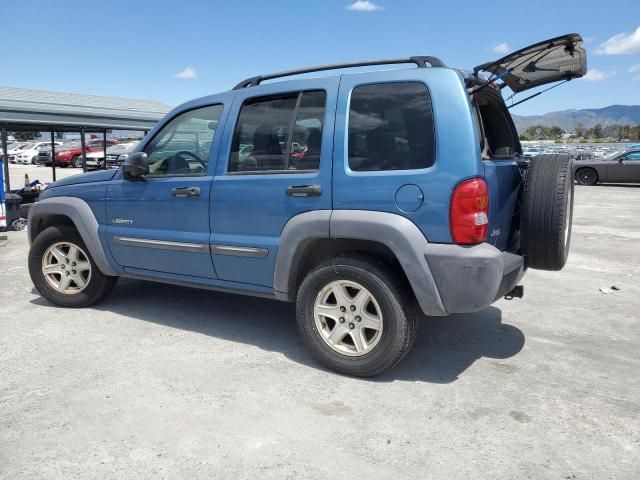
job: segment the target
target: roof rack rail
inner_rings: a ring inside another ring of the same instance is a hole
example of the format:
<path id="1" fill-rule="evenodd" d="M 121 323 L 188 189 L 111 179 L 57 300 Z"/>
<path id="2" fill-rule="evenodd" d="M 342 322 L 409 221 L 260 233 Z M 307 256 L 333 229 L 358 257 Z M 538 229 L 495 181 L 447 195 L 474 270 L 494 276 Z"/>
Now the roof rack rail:
<path id="1" fill-rule="evenodd" d="M 291 76 L 322 71 L 369 66 L 399 64 L 414 63 L 420 68 L 426 68 L 428 63 L 432 67 L 444 67 L 446 66 L 439 58 L 431 56 L 414 56 L 406 58 L 383 59 L 368 61 L 355 62 L 318 66 L 286 71 L 275 73 L 256 76 L 246 79 L 236 85 L 233 89 L 236 90 L 259 85 L 263 81 L 283 77 Z"/>

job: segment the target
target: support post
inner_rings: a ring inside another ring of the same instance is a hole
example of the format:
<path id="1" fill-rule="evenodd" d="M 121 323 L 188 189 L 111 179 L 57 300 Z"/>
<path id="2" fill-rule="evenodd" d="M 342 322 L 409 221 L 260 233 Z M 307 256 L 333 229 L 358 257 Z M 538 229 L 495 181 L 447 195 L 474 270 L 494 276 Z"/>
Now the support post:
<path id="1" fill-rule="evenodd" d="M 1 138 L 3 158 L 4 178 L 5 185 L 2 186 L 6 192 L 10 192 L 10 187 L 9 164 L 8 154 L 7 137 L 7 130 L 6 125 L 2 125 L 1 130 Z"/>
<path id="2" fill-rule="evenodd" d="M 107 166 L 107 135 L 106 128 L 103 133 L 103 164 L 101 168 L 105 170 L 106 170 Z"/>
<path id="3" fill-rule="evenodd" d="M 56 180 L 56 172 L 55 151 L 55 135 L 53 130 L 50 131 L 51 147 L 51 156 L 52 176 L 54 183 Z"/>
<path id="4" fill-rule="evenodd" d="M 82 160 L 82 164 L 83 172 L 87 172 L 86 163 L 86 152 L 85 135 L 85 131 L 83 126 L 80 130 L 81 142 Z"/>

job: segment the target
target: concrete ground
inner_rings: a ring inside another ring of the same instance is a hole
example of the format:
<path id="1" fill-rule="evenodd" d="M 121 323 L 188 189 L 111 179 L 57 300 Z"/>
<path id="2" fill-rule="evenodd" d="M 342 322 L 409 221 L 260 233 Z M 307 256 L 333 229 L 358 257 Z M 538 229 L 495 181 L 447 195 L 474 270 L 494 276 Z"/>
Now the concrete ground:
<path id="1" fill-rule="evenodd" d="M 121 281 L 107 301 L 92 309 L 68 310 L 52 307 L 34 291 L 26 269 L 26 232 L 9 233 L 0 251 L 0 479 L 262 478 L 451 479 L 640 479 L 640 230 L 637 215 L 640 187 L 577 187 L 572 252 L 563 272 L 530 271 L 524 279 L 525 299 L 499 302 L 477 314 L 423 319 L 413 351 L 396 369 L 375 380 L 350 379 L 319 368 L 304 348 L 297 333 L 292 304 L 135 281 Z M 604 295 L 598 289 L 614 285 L 620 289 Z"/>
<path id="2" fill-rule="evenodd" d="M 18 164 L 9 164 L 10 180 L 11 190 L 19 189 L 23 187 L 25 182 L 25 174 L 28 174 L 30 181 L 38 180 L 45 185 L 53 181 L 53 174 L 51 166 L 30 165 Z M 80 168 L 67 167 L 67 168 L 58 167 L 55 169 L 56 173 L 56 179 L 66 178 L 66 177 L 82 173 L 82 169 Z"/>

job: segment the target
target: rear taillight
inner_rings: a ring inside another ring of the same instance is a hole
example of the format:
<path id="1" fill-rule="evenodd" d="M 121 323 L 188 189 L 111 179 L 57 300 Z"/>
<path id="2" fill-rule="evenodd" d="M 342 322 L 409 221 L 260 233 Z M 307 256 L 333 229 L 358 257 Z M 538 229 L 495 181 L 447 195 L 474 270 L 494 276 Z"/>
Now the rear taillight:
<path id="1" fill-rule="evenodd" d="M 454 243 L 459 244 L 473 244 L 480 243 L 486 240 L 488 228 L 488 220 L 489 198 L 488 186 L 484 180 L 480 178 L 473 178 L 465 181 L 456 186 L 452 194 L 450 212 L 450 225 L 451 235 Z"/>

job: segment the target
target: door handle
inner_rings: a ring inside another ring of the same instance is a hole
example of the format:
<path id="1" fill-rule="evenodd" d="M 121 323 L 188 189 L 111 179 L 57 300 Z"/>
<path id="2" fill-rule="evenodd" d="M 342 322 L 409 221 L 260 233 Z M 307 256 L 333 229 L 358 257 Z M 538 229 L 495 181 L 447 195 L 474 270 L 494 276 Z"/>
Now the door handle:
<path id="1" fill-rule="evenodd" d="M 196 197 L 200 196 L 200 187 L 177 187 L 172 189 L 172 195 L 179 198 Z"/>
<path id="2" fill-rule="evenodd" d="M 287 196 L 298 197 L 321 196 L 322 190 L 321 185 L 291 185 L 286 188 L 286 192 Z"/>

